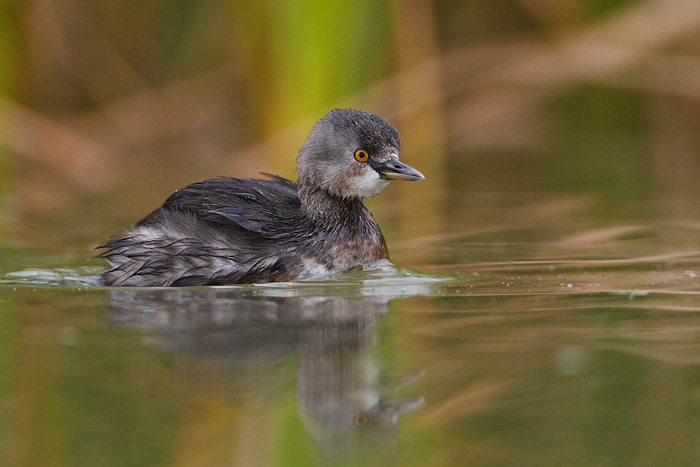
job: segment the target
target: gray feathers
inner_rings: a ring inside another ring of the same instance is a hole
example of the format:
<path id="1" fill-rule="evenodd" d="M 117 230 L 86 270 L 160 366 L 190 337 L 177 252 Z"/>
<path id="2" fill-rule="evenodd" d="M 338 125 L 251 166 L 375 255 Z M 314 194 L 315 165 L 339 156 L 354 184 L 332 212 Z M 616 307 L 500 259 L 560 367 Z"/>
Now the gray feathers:
<path id="1" fill-rule="evenodd" d="M 98 257 L 106 259 L 110 267 L 101 275 L 104 285 L 125 286 L 160 286 L 213 285 L 300 280 L 317 277 L 388 257 L 383 237 L 371 214 L 360 201 L 337 200 L 339 205 L 330 223 L 313 222 L 303 214 L 294 183 L 284 179 L 267 180 L 220 178 L 193 184 L 174 193 L 164 204 L 126 231 L 98 247 L 105 250 Z"/>
<path id="2" fill-rule="evenodd" d="M 267 175 L 268 179 L 219 178 L 195 183 L 173 193 L 161 206 L 124 232 L 113 237 L 98 248 L 103 250 L 99 257 L 107 261 L 108 267 L 101 276 L 103 283 L 110 286 L 183 286 L 306 280 L 389 258 L 386 244 L 377 223 L 362 202 L 363 197 L 376 195 L 387 183 L 369 164 L 357 160 L 352 154 L 359 149 L 367 151 L 372 162 L 381 162 L 397 155 L 400 143 L 396 130 L 382 119 L 369 113 L 346 109 L 335 109 L 314 126 L 297 159 L 298 184 L 278 176 Z"/>

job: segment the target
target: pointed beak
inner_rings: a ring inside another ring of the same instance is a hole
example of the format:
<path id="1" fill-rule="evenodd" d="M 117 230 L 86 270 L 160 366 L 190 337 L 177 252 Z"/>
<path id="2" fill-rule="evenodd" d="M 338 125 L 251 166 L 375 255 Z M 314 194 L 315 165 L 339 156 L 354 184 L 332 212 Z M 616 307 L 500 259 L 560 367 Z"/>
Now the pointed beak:
<path id="1" fill-rule="evenodd" d="M 380 163 L 370 162 L 371 167 L 380 174 L 380 178 L 388 180 L 401 180 L 412 181 L 425 179 L 425 177 L 417 170 L 401 162 L 396 156 L 392 156 L 389 160 Z"/>

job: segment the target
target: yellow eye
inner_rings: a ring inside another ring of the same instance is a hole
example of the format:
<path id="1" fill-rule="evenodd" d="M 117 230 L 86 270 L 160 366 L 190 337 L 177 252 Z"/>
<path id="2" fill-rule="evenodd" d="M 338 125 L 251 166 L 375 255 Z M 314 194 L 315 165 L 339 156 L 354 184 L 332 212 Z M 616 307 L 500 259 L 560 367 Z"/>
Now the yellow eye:
<path id="1" fill-rule="evenodd" d="M 360 162 L 364 162 L 368 160 L 369 155 L 368 155 L 367 151 L 360 149 L 359 149 L 355 151 L 354 156 L 356 160 Z"/>
<path id="2" fill-rule="evenodd" d="M 363 425 L 367 423 L 368 419 L 368 417 L 366 413 L 359 413 L 355 415 L 354 420 L 354 424 L 357 425 Z"/>

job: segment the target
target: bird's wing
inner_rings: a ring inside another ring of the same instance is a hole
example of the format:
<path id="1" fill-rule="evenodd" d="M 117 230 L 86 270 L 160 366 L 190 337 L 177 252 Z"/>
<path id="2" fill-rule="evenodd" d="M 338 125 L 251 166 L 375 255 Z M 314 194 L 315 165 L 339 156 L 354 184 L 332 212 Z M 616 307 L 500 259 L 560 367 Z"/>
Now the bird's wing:
<path id="1" fill-rule="evenodd" d="M 195 183 L 173 193 L 159 209 L 140 221 L 138 225 L 145 225 L 162 217 L 164 213 L 159 211 L 173 211 L 183 213 L 189 213 L 202 220 L 223 226 L 232 223 L 245 230 L 272 239 L 278 239 L 292 237 L 302 230 L 301 213 L 296 183 L 279 176 L 268 175 L 271 180 L 228 178 L 224 177 Z"/>

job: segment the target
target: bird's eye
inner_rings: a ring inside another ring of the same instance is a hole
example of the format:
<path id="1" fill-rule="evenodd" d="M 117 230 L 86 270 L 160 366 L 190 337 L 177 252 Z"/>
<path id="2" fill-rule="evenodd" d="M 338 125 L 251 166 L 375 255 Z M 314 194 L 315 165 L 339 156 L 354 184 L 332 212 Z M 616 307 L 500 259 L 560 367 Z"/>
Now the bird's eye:
<path id="1" fill-rule="evenodd" d="M 366 150 L 359 149 L 355 151 L 354 156 L 356 160 L 360 162 L 364 162 L 368 160 L 369 156 Z"/>
<path id="2" fill-rule="evenodd" d="M 368 415 L 365 413 L 359 413 L 355 415 L 354 420 L 354 424 L 357 425 L 363 425 L 367 423 L 368 419 Z"/>

